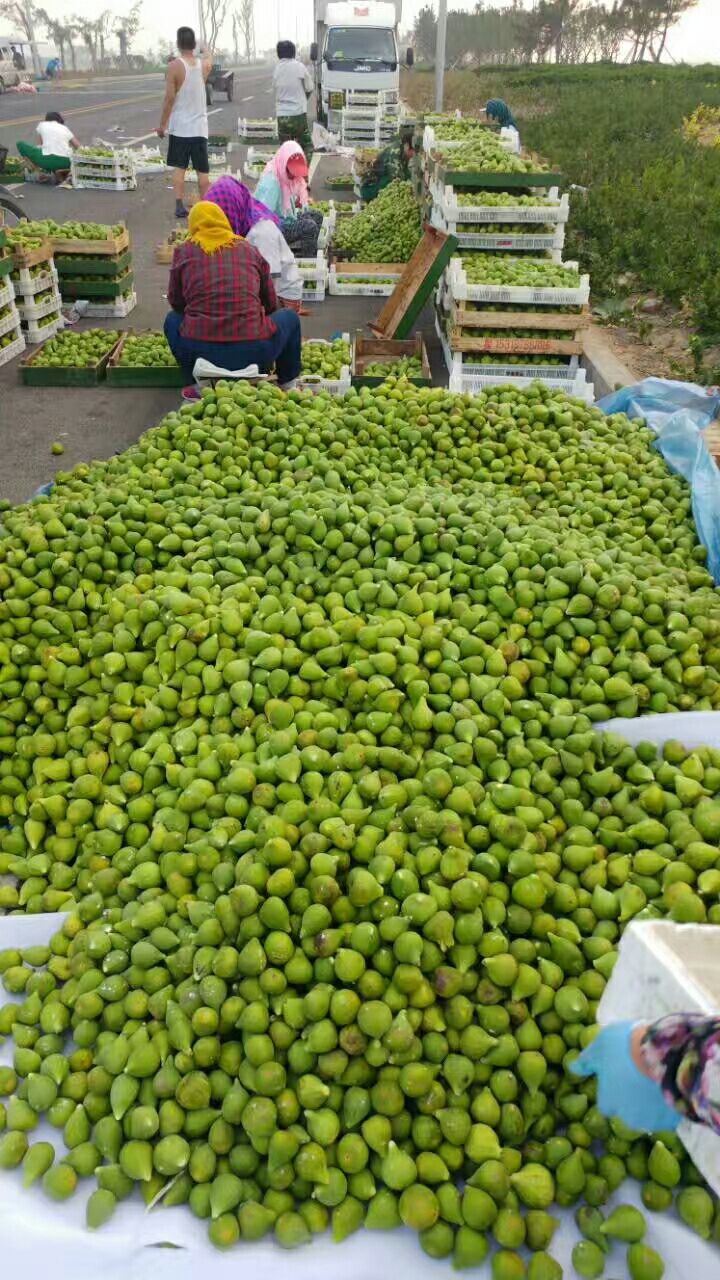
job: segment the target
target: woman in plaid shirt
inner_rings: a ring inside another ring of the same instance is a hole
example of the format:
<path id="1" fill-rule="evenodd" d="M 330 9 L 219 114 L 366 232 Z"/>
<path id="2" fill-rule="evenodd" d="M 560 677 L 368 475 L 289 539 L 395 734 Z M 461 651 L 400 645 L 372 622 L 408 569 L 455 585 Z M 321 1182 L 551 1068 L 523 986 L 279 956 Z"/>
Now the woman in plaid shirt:
<path id="1" fill-rule="evenodd" d="M 225 213 L 216 204 L 202 201 L 192 209 L 189 221 L 189 239 L 175 248 L 168 289 L 168 300 L 172 308 L 165 321 L 165 332 L 169 345 L 190 384 L 196 359 L 203 357 L 221 368 L 236 371 L 256 363 L 264 373 L 275 367 L 281 389 L 291 389 L 300 372 L 301 330 L 299 318 L 292 310 L 280 310 L 267 262 L 254 246 L 234 234 Z"/>

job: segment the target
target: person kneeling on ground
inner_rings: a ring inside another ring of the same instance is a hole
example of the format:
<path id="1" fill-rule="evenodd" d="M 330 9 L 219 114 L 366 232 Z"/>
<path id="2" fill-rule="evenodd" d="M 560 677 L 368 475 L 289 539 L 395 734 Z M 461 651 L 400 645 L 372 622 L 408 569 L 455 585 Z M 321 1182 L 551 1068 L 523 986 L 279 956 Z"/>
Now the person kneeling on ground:
<path id="1" fill-rule="evenodd" d="M 219 206 L 227 216 L 232 230 L 236 235 L 244 238 L 260 252 L 268 264 L 280 304 L 302 314 L 301 305 L 303 283 L 297 263 L 281 231 L 279 218 L 253 197 L 246 184 L 229 175 L 225 175 L 212 183 L 205 199 Z"/>
<path id="2" fill-rule="evenodd" d="M 268 265 L 256 248 L 234 234 L 225 213 L 214 203 L 202 201 L 191 210 L 189 221 L 189 239 L 175 249 L 168 287 L 168 299 L 172 308 L 166 318 L 164 329 L 169 345 L 190 385 L 196 360 L 201 357 L 226 370 L 237 371 L 256 363 L 262 372 L 269 372 L 275 364 L 279 385 L 285 390 L 292 389 L 301 369 L 301 328 L 298 316 L 292 310 L 277 310 L 277 300 Z"/>
<path id="3" fill-rule="evenodd" d="M 294 141 L 287 141 L 278 150 L 266 166 L 255 189 L 255 198 L 279 218 L 282 232 L 289 246 L 297 256 L 314 256 L 317 251 L 317 242 L 322 222 L 322 214 L 316 211 L 309 210 L 308 169 L 306 157 L 300 145 Z"/>
<path id="4" fill-rule="evenodd" d="M 57 182 L 64 181 L 69 174 L 72 151 L 79 148 L 80 144 L 66 124 L 60 112 L 49 111 L 35 129 L 41 140 L 41 147 L 36 147 L 21 141 L 16 142 L 18 153 L 29 166 L 44 173 L 52 173 Z"/>

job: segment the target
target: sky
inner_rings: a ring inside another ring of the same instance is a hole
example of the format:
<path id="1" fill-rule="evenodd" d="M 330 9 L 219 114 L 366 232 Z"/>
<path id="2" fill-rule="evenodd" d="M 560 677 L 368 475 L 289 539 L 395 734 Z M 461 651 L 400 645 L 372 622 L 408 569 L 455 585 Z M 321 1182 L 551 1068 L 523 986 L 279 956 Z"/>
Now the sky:
<path id="1" fill-rule="evenodd" d="M 697 7 L 685 15 L 673 30 L 668 42 L 669 53 L 677 60 L 720 62 L 720 0 L 699 0 Z M 256 41 L 258 49 L 271 47 L 281 36 L 306 45 L 311 41 L 313 0 L 256 0 Z M 173 40 L 175 28 L 182 22 L 197 27 L 197 0 L 176 0 L 172 6 L 172 22 L 167 22 L 167 0 L 143 0 L 143 28 L 137 40 L 137 48 L 166 46 Z M 112 7 L 117 14 L 129 11 L 133 0 L 54 0 L 46 0 L 45 6 L 51 14 L 59 16 L 71 12 L 92 16 Z M 402 28 L 410 28 L 416 14 L 427 0 L 404 0 Z M 474 0 L 449 0 L 448 8 L 471 10 L 474 6 Z M 230 47 L 230 25 L 228 21 L 223 42 Z M 490 7 L 502 7 L 506 0 L 489 0 Z M 229 0 L 229 13 L 234 8 L 233 0 Z M 524 0 L 526 7 L 530 7 L 533 0 Z M 437 0 L 430 0 L 436 8 Z"/>

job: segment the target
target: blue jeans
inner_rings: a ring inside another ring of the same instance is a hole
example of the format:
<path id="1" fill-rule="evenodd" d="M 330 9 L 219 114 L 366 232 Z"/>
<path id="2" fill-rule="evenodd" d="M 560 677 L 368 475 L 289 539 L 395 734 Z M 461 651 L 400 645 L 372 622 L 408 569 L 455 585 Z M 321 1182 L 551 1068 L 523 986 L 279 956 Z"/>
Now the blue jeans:
<path id="1" fill-rule="evenodd" d="M 169 345 L 182 370 L 188 384 L 192 382 L 195 361 L 202 357 L 222 368 L 234 371 L 242 369 L 251 364 L 257 364 L 262 372 L 270 372 L 274 363 L 280 385 L 286 384 L 299 376 L 301 363 L 301 327 L 299 317 L 293 311 L 283 309 L 273 313 L 272 318 L 277 332 L 268 339 L 233 342 L 218 342 L 197 340 L 184 337 L 180 332 L 183 316 L 180 312 L 170 311 L 166 317 L 164 331 Z"/>

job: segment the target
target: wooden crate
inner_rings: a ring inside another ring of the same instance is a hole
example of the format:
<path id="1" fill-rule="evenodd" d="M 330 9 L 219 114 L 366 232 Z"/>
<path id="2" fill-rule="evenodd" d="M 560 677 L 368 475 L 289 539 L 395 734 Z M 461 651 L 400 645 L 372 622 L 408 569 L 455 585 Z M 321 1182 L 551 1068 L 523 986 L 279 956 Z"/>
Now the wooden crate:
<path id="1" fill-rule="evenodd" d="M 110 348 L 96 364 L 88 367 L 44 366 L 36 364 L 37 357 L 43 352 L 46 343 L 43 343 L 20 363 L 20 379 L 24 385 L 40 387 L 57 386 L 94 386 L 105 379 L 106 368 L 117 344 Z"/>
<path id="2" fill-rule="evenodd" d="M 416 356 L 420 358 L 422 366 L 422 374 L 408 378 L 413 384 L 423 386 L 432 385 L 432 375 L 425 345 L 421 334 L 416 333 L 412 339 L 399 340 L 382 337 L 367 337 L 357 331 L 353 345 L 351 371 L 351 379 L 353 386 L 364 386 L 373 387 L 383 384 L 385 375 L 366 375 L 365 370 L 367 365 L 377 360 L 387 361 L 407 356 Z"/>
<path id="3" fill-rule="evenodd" d="M 550 355 L 580 355 L 583 351 L 583 344 L 581 340 L 568 339 L 564 340 L 521 337 L 509 338 L 480 336 L 468 337 L 457 327 L 451 327 L 448 336 L 451 351 L 507 354 Z"/>
<path id="4" fill-rule="evenodd" d="M 590 323 L 590 311 L 587 306 L 577 313 L 548 312 L 498 311 L 488 309 L 475 311 L 467 310 L 459 304 L 453 304 L 450 311 L 452 327 L 457 329 L 466 328 L 496 328 L 500 330 L 521 328 L 543 330 L 565 330 L 573 332 L 587 328 Z"/>
<path id="5" fill-rule="evenodd" d="M 24 249 L 20 246 L 11 245 L 14 269 L 31 267 L 43 262 L 51 262 L 53 258 L 53 248 L 50 240 L 45 240 L 42 244 L 32 249 Z"/>
<path id="6" fill-rule="evenodd" d="M 107 366 L 107 385 L 118 387 L 137 387 L 172 388 L 185 386 L 183 372 L 179 365 L 171 366 L 135 366 L 121 365 L 120 360 L 126 339 L 130 337 L 140 336 L 141 331 L 124 331 L 120 336 L 120 340 L 111 353 Z"/>
<path id="7" fill-rule="evenodd" d="M 51 242 L 53 250 L 58 253 L 67 254 L 85 254 L 118 256 L 130 247 L 130 236 L 127 227 L 123 226 L 121 233 L 109 236 L 103 240 L 95 240 L 71 239 L 60 236 L 52 238 Z"/>
<path id="8" fill-rule="evenodd" d="M 388 299 L 377 320 L 370 327 L 378 337 L 407 338 L 412 332 L 413 326 L 424 308 L 458 245 L 455 237 L 426 224 L 422 238 L 411 259 L 402 269 L 402 275 L 394 291 Z"/>

